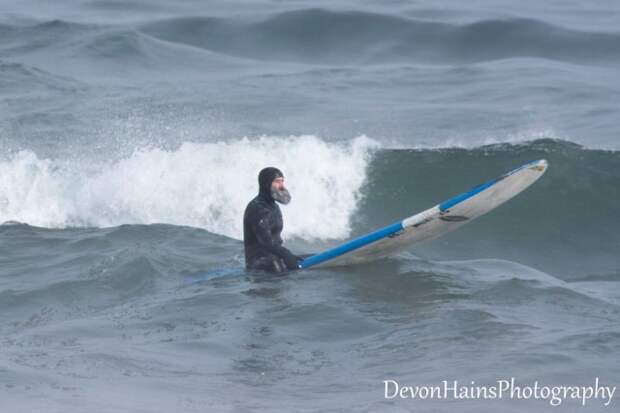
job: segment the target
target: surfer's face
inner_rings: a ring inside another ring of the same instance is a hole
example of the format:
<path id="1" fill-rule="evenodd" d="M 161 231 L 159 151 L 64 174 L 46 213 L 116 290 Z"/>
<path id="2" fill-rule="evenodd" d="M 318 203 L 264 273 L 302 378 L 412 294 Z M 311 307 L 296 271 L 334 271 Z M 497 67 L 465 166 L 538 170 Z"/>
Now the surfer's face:
<path id="1" fill-rule="evenodd" d="M 272 189 L 274 189 L 280 191 L 284 189 L 285 189 L 284 183 L 284 179 L 283 177 L 279 177 L 275 179 L 274 179 L 272 183 Z"/>
<path id="2" fill-rule="evenodd" d="M 285 205 L 289 203 L 291 199 L 291 195 L 290 194 L 284 185 L 284 177 L 279 177 L 274 179 L 271 186 L 271 194 L 274 200 L 280 203 Z"/>

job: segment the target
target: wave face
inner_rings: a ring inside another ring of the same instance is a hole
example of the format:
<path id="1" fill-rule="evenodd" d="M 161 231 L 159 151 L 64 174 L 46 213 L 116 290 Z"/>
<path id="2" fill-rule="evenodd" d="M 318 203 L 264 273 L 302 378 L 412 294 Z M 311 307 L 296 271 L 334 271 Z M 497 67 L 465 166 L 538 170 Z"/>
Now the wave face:
<path id="1" fill-rule="evenodd" d="M 257 22 L 217 18 L 180 18 L 151 23 L 142 26 L 142 31 L 160 39 L 195 46 L 225 54 L 255 59 L 338 64 L 401 62 L 409 61 L 455 63 L 476 62 L 521 57 L 532 57 L 571 62 L 591 63 L 618 62 L 620 58 L 620 34 L 587 32 L 562 28 L 532 19 L 495 19 L 460 25 L 416 20 L 384 14 L 355 11 L 333 11 L 322 9 L 306 9 L 275 14 Z"/>
<path id="2" fill-rule="evenodd" d="M 256 174 L 265 165 L 273 163 L 284 171 L 293 196 L 292 204 L 283 208 L 285 219 L 285 238 L 299 240 L 322 249 L 321 240 L 333 243 L 374 229 L 426 209 L 475 185 L 532 160 L 544 158 L 550 162 L 549 172 L 532 187 L 497 210 L 456 232 L 416 248 L 417 252 L 444 259 L 462 259 L 472 257 L 497 257 L 525 263 L 564 276 L 614 272 L 618 267 L 616 253 L 620 238 L 620 225 L 616 217 L 620 204 L 620 152 L 589 150 L 568 142 L 545 139 L 521 144 L 498 144 L 474 148 L 416 149 L 387 149 L 368 138 L 361 137 L 347 143 L 331 144 L 312 136 L 233 141 L 210 144 L 186 143 L 175 150 L 141 149 L 125 159 L 98 165 L 79 160 L 62 162 L 38 158 L 33 152 L 21 151 L 0 164 L 0 220 L 54 228 L 75 227 L 109 227 L 124 224 L 166 223 L 199 227 L 214 233 L 241 239 L 243 210 L 256 191 Z"/>
<path id="3" fill-rule="evenodd" d="M 499 144 L 470 149 L 408 150 L 384 150 L 376 154 L 368 172 L 368 181 L 363 190 L 365 197 L 361 206 L 359 227 L 367 230 L 370 222 L 387 222 L 422 210 L 462 192 L 466 189 L 529 161 L 543 158 L 549 161 L 550 166 L 546 174 L 531 187 L 501 207 L 467 226 L 415 251 L 429 253 L 435 257 L 453 258 L 482 257 L 500 257 L 530 264 L 562 276 L 613 272 L 618 270 L 617 250 L 620 243 L 620 221 L 616 218 L 620 207 L 620 153 L 615 151 L 589 150 L 569 142 L 544 139 L 522 144 Z"/>

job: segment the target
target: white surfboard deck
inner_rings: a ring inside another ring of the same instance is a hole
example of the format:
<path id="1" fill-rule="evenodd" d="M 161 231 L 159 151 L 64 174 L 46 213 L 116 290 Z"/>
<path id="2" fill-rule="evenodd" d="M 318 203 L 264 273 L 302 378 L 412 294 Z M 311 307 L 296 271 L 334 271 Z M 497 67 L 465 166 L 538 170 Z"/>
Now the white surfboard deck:
<path id="1" fill-rule="evenodd" d="M 518 194 L 539 179 L 547 169 L 548 164 L 546 160 L 537 160 L 524 165 L 497 178 L 477 186 L 470 190 L 417 214 L 318 254 L 308 257 L 301 262 L 300 268 L 341 266 L 352 265 L 384 258 L 421 241 L 435 238 L 453 230 L 490 211 Z"/>

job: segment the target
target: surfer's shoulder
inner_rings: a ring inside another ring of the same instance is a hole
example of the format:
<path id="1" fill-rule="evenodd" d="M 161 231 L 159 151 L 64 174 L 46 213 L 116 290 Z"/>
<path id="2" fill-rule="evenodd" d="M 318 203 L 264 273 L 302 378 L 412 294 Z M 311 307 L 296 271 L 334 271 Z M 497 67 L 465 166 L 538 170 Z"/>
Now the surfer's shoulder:
<path id="1" fill-rule="evenodd" d="M 259 194 L 249 202 L 247 208 L 246 206 L 246 211 L 251 211 L 255 214 L 260 215 L 268 214 L 272 210 L 275 203 L 271 203 L 262 198 Z"/>

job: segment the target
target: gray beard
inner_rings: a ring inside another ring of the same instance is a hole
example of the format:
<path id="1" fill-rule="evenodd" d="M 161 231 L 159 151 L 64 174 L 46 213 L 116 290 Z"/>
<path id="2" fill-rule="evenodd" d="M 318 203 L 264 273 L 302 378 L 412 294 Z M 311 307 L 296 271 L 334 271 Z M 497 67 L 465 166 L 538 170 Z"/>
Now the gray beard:
<path id="1" fill-rule="evenodd" d="M 271 192 L 272 198 L 279 203 L 284 205 L 288 204 L 291 200 L 291 196 L 288 190 L 285 188 L 282 190 L 277 190 L 273 188 L 272 187 Z"/>

